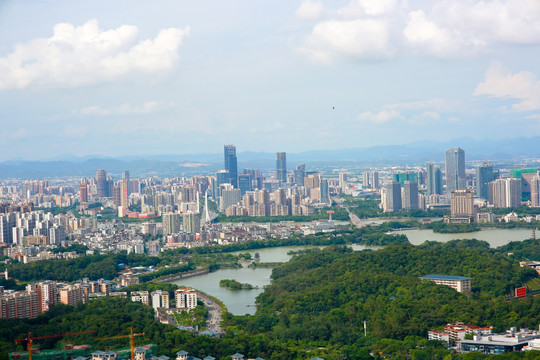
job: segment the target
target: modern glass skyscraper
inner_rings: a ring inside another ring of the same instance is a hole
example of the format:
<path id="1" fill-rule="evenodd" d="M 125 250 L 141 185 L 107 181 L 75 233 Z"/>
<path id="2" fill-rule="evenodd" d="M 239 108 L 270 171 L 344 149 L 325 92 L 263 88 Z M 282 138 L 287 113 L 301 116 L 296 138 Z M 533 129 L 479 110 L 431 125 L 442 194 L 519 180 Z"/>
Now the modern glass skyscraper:
<path id="1" fill-rule="evenodd" d="M 493 170 L 493 166 L 491 162 L 486 161 L 476 167 L 476 195 L 480 198 L 487 200 L 489 193 L 489 186 L 488 184 L 498 178 L 498 173 Z"/>
<path id="2" fill-rule="evenodd" d="M 224 145 L 224 163 L 225 169 L 229 171 L 230 183 L 236 188 L 238 188 L 238 179 L 237 164 L 236 147 L 233 145 Z"/>
<path id="3" fill-rule="evenodd" d="M 287 181 L 287 174 L 286 157 L 286 153 L 284 152 L 279 152 L 277 153 L 276 154 L 276 179 L 284 183 Z"/>
<path id="4" fill-rule="evenodd" d="M 300 163 L 296 168 L 294 172 L 295 182 L 296 185 L 299 186 L 304 186 L 305 169 L 305 165 L 304 163 Z"/>
<path id="5" fill-rule="evenodd" d="M 100 168 L 97 172 L 96 176 L 97 190 L 97 196 L 100 197 L 105 197 L 109 196 L 107 180 L 107 176 L 105 170 L 101 169 Z"/>
<path id="6" fill-rule="evenodd" d="M 465 164 L 465 159 L 464 150 L 460 148 L 453 148 L 446 151 L 445 165 L 446 169 L 446 188 L 448 196 L 450 196 L 451 192 L 455 190 L 461 189 L 465 189 L 466 185 Z"/>
<path id="7" fill-rule="evenodd" d="M 433 162 L 429 162 L 426 167 L 427 169 L 426 181 L 427 189 L 427 194 L 428 198 L 430 195 L 437 194 L 442 195 L 443 193 L 442 178 L 442 174 L 439 166 L 435 165 Z"/>

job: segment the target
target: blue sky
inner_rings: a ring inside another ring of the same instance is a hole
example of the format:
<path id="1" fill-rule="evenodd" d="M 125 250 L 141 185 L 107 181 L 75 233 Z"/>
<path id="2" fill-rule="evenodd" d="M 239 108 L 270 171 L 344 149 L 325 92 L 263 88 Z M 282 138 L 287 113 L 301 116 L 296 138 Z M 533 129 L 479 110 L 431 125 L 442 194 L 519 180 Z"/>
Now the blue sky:
<path id="1" fill-rule="evenodd" d="M 434 1 L 365 0 L 337 1 L 240 1 L 68 1 L 3 1 L 0 5 L 0 116 L 2 127 L 0 160 L 49 158 L 64 154 L 83 155 L 94 154 L 109 155 L 221 152 L 224 144 L 236 144 L 238 151 L 296 151 L 346 148 L 405 143 L 422 140 L 447 140 L 466 136 L 474 138 L 509 138 L 540 135 L 540 2 L 533 0 L 470 1 L 466 0 Z"/>

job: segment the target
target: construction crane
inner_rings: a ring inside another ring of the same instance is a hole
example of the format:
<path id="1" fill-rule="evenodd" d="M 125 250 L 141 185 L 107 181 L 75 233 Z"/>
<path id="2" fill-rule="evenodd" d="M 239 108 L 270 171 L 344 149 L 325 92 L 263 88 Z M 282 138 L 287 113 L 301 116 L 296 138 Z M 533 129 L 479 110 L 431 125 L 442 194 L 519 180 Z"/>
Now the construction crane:
<path id="1" fill-rule="evenodd" d="M 97 340 L 107 340 L 111 339 L 130 338 L 131 358 L 129 359 L 134 359 L 135 343 L 135 339 L 134 341 L 135 336 L 143 336 L 146 334 L 144 333 L 133 333 L 133 329 L 134 328 L 130 327 L 130 334 L 126 335 L 122 335 L 110 337 L 97 338 Z"/>
<path id="2" fill-rule="evenodd" d="M 19 339 L 15 339 L 15 343 L 17 344 L 23 342 L 27 342 L 28 358 L 28 360 L 32 360 L 32 353 L 33 341 L 41 339 L 59 337 L 63 337 L 73 335 L 85 334 L 94 333 L 97 331 L 93 330 L 91 331 L 75 332 L 71 333 L 59 334 L 34 337 L 31 336 L 31 332 L 28 332 L 28 337 L 26 338 Z"/>

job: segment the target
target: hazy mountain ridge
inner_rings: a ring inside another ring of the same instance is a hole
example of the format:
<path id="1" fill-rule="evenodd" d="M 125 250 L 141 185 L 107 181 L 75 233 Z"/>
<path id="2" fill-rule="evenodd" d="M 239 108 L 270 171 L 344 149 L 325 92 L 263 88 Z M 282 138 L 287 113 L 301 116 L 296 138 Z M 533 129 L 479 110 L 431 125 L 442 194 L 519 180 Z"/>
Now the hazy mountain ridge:
<path id="1" fill-rule="evenodd" d="M 393 145 L 333 150 L 316 150 L 287 154 L 288 168 L 293 169 L 300 161 L 312 166 L 359 165 L 373 166 L 386 164 L 390 165 L 421 164 L 427 161 L 444 161 L 444 150 L 458 146 L 465 150 L 467 161 L 490 159 L 491 160 L 511 160 L 515 161 L 540 157 L 539 143 L 540 137 L 495 140 L 462 138 L 444 142 L 425 141 L 402 145 Z M 57 157 L 53 160 L 31 161 L 19 159 L 0 163 L 0 178 L 23 178 L 34 179 L 73 176 L 95 176 L 97 169 L 102 168 L 114 177 L 118 177 L 122 171 L 127 169 L 135 176 L 145 175 L 170 176 L 187 176 L 197 174 L 209 174 L 223 167 L 223 153 L 197 153 L 195 154 L 178 154 L 121 156 L 116 158 L 101 156 L 87 157 L 77 157 L 67 154 L 65 158 Z M 243 168 L 275 169 L 275 153 L 245 151 L 237 153 L 239 170 Z"/>

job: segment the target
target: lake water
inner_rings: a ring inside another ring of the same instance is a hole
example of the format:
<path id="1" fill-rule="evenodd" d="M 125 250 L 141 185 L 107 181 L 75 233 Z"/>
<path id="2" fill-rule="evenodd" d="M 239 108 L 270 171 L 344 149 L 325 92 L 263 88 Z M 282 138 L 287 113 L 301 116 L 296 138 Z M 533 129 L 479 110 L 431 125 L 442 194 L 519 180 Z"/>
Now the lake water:
<path id="1" fill-rule="evenodd" d="M 404 230 L 391 232 L 394 234 L 402 234 L 406 235 L 410 243 L 414 245 L 419 245 L 427 241 L 434 241 L 445 242 L 456 239 L 473 239 L 482 240 L 488 242 L 493 248 L 505 245 L 512 241 L 522 241 L 531 238 L 532 233 L 532 229 L 488 229 L 475 232 L 455 234 L 446 234 L 434 233 L 433 230 L 423 229 L 419 229 L 415 230 Z"/>
<path id="2" fill-rule="evenodd" d="M 183 286 L 188 286 L 198 289 L 218 298 L 225 304 L 230 312 L 236 315 L 254 314 L 256 310 L 254 305 L 256 297 L 263 291 L 263 287 L 270 284 L 271 268 L 260 268 L 254 269 L 245 267 L 238 269 L 224 269 L 202 275 L 174 281 L 172 283 Z M 419 245 L 429 240 L 444 242 L 456 239 L 475 239 L 487 241 L 492 248 L 504 245 L 511 241 L 520 241 L 531 238 L 532 230 L 524 229 L 489 229 L 476 232 L 459 234 L 443 234 L 435 233 L 431 230 L 407 230 L 391 232 L 406 235 L 410 242 L 415 245 Z M 255 253 L 259 253 L 261 262 L 288 262 L 293 255 L 287 255 L 289 251 L 310 248 L 314 246 L 288 246 L 240 251 L 234 253 L 249 252 L 253 258 Z M 242 283 L 248 283 L 259 287 L 258 289 L 246 290 L 230 290 L 220 287 L 218 282 L 223 279 L 234 279 Z M 352 245 L 353 250 L 358 251 L 369 248 L 376 249 L 381 247 L 371 247 L 360 245 Z"/>
<path id="3" fill-rule="evenodd" d="M 189 286 L 198 289 L 219 299 L 225 304 L 230 312 L 236 315 L 254 314 L 256 310 L 254 306 L 256 297 L 263 291 L 263 287 L 270 284 L 271 268 L 260 268 L 254 269 L 246 267 L 239 269 L 224 269 L 202 275 L 173 281 L 172 283 L 183 286 Z M 234 252 L 233 254 L 249 252 L 253 258 L 255 253 L 259 253 L 261 262 L 287 262 L 293 255 L 286 254 L 291 251 L 309 248 L 313 248 L 313 246 L 286 246 L 284 247 L 278 247 Z M 229 290 L 218 285 L 221 279 L 234 279 L 242 283 L 247 283 L 259 287 L 259 289 L 243 290 Z M 360 245 L 352 245 L 353 250 L 358 251 L 366 249 L 377 249 L 381 247 L 371 247 Z"/>

